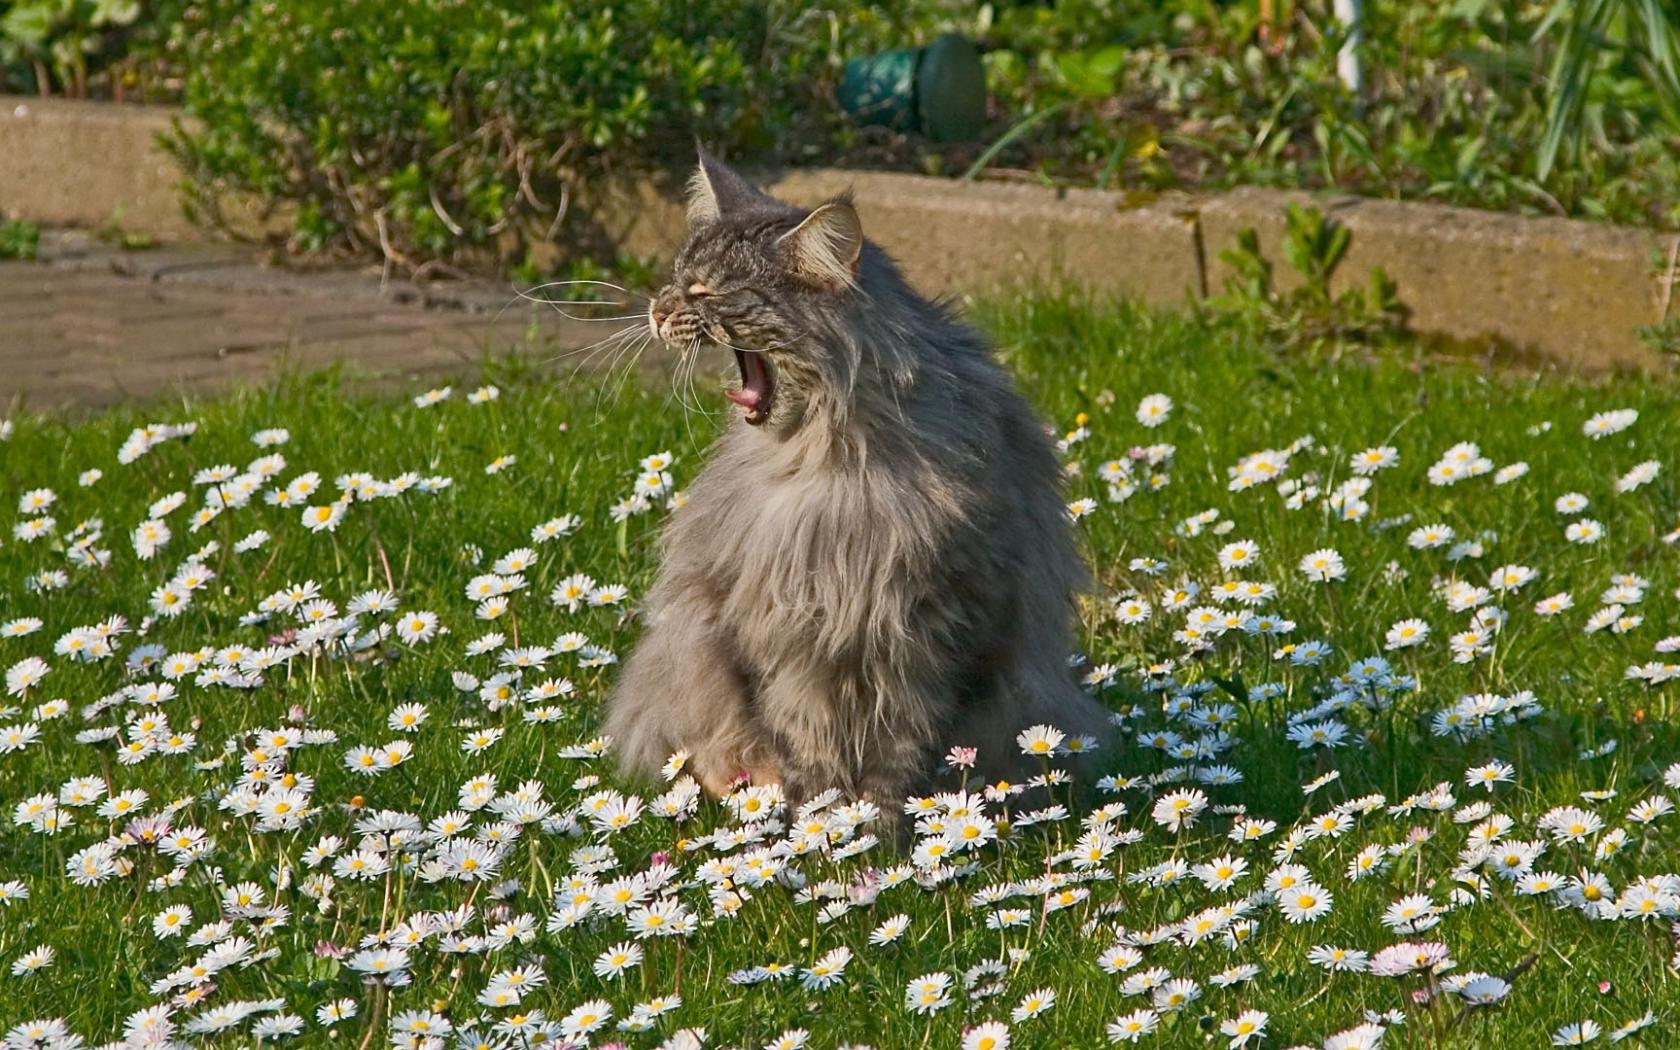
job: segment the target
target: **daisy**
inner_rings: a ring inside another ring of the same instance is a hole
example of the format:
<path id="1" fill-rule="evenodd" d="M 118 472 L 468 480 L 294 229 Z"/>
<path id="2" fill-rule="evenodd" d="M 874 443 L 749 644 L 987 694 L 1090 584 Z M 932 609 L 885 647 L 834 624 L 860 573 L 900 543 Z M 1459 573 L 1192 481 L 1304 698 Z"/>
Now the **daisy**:
<path id="1" fill-rule="evenodd" d="M 589 593 L 587 601 L 589 605 L 594 607 L 620 605 L 628 598 L 628 589 L 620 585 L 607 585 L 596 588 Z"/>
<path id="2" fill-rule="evenodd" d="M 909 926 L 909 917 L 905 914 L 899 914 L 881 923 L 870 935 L 869 942 L 873 945 L 882 946 L 892 943 L 902 936 Z"/>
<path id="3" fill-rule="evenodd" d="M 11 973 L 15 978 L 36 973 L 52 965 L 56 956 L 55 950 L 50 945 L 40 945 L 18 957 L 11 965 Z"/>
<path id="4" fill-rule="evenodd" d="M 1153 806 L 1152 816 L 1156 823 L 1175 832 L 1194 825 L 1198 816 L 1209 805 L 1207 796 L 1195 788 L 1170 792 L 1160 797 Z"/>
<path id="5" fill-rule="evenodd" d="M 1391 651 L 1420 645 L 1428 638 L 1430 631 L 1429 625 L 1422 620 L 1413 618 L 1398 621 L 1389 628 L 1385 636 L 1385 650 Z"/>
<path id="6" fill-rule="evenodd" d="M 1168 981 L 1153 990 L 1151 994 L 1153 1007 L 1160 1013 L 1172 1013 L 1183 1009 L 1201 997 L 1201 988 L 1195 981 L 1185 978 L 1176 978 Z"/>
<path id="7" fill-rule="evenodd" d="M 612 1010 L 610 1004 L 603 1000 L 591 1000 L 576 1007 L 563 1017 L 558 1025 L 561 1033 L 567 1040 L 575 1040 L 588 1035 L 605 1025 L 612 1018 Z"/>
<path id="8" fill-rule="evenodd" d="M 963 1034 L 962 1050 L 1010 1050 L 1010 1034 L 1007 1025 L 997 1021 L 988 1021 L 968 1030 Z"/>
<path id="9" fill-rule="evenodd" d="M 1456 532 L 1449 526 L 1442 523 L 1413 529 L 1408 538 L 1408 545 L 1415 549 L 1421 550 L 1447 546 L 1456 538 Z"/>
<path id="10" fill-rule="evenodd" d="M 574 515 L 563 515 L 550 519 L 532 528 L 531 535 L 532 542 L 540 544 L 570 535 L 582 522 Z"/>
<path id="11" fill-rule="evenodd" d="M 1198 878 L 1209 890 L 1220 891 L 1230 888 L 1247 870 L 1248 865 L 1245 860 L 1227 855 L 1215 860 L 1192 867 L 1191 874 Z"/>
<path id="12" fill-rule="evenodd" d="M 1612 1031 L 1609 1036 L 1609 1042 L 1616 1043 L 1622 1041 L 1637 1032 L 1654 1024 L 1656 1019 L 1652 1011 L 1648 1010 L 1642 1016 L 1631 1019 Z"/>
<path id="13" fill-rule="evenodd" d="M 170 907 L 154 916 L 152 923 L 153 934 L 160 940 L 178 936 L 185 932 L 192 920 L 192 913 L 189 905 L 179 904 Z"/>
<path id="14" fill-rule="evenodd" d="M 1065 739 L 1064 735 L 1052 726 L 1044 725 L 1036 725 L 1022 731 L 1017 737 L 1016 741 L 1022 753 L 1027 755 L 1048 756 L 1056 754 Z"/>
<path id="15" fill-rule="evenodd" d="M 1372 475 L 1381 470 L 1395 466 L 1399 461 L 1398 450 L 1390 446 L 1382 446 L 1367 449 L 1354 455 L 1351 459 L 1350 468 L 1355 475 L 1363 477 Z"/>
<path id="16" fill-rule="evenodd" d="M 1299 565 L 1300 570 L 1308 579 L 1320 582 L 1329 582 L 1344 579 L 1346 574 L 1345 566 L 1339 552 L 1330 548 L 1322 548 L 1303 557 Z"/>
<path id="17" fill-rule="evenodd" d="M 802 987 L 809 991 L 820 991 L 841 983 L 847 966 L 853 957 L 849 948 L 842 946 L 828 952 L 809 968 L 803 971 L 800 979 Z"/>
<path id="18" fill-rule="evenodd" d="M 1026 1020 L 1037 1017 L 1051 1009 L 1055 1005 L 1056 995 L 1053 989 L 1042 988 L 1025 995 L 1011 1013 L 1011 1020 L 1018 1024 Z"/>
<path id="19" fill-rule="evenodd" d="M 594 578 L 583 574 L 575 574 L 562 579 L 549 595 L 553 604 L 572 612 L 576 612 L 596 586 Z"/>
<path id="20" fill-rule="evenodd" d="M 1218 562 L 1222 570 L 1229 572 L 1247 568 L 1260 563 L 1260 550 L 1253 540 L 1244 540 L 1225 545 L 1218 553 Z"/>
<path id="21" fill-rule="evenodd" d="M 340 500 L 329 504 L 306 507 L 302 515 L 302 520 L 306 529 L 311 532 L 334 532 L 344 518 L 348 504 Z"/>
<path id="22" fill-rule="evenodd" d="M 1159 426 L 1167 420 L 1174 406 L 1172 400 L 1165 394 L 1156 393 L 1145 397 L 1140 402 L 1135 413 L 1137 421 L 1145 427 L 1152 428 Z"/>
<path id="23" fill-rule="evenodd" d="M 1309 962 L 1326 970 L 1345 972 L 1363 972 L 1368 969 L 1369 954 L 1363 950 L 1349 949 L 1327 945 L 1320 945 L 1308 950 L 1307 957 Z"/>
<path id="24" fill-rule="evenodd" d="M 1596 413 L 1583 424 L 1582 433 L 1595 440 L 1618 433 L 1632 426 L 1638 420 L 1639 412 L 1634 409 L 1622 409 Z"/>
<path id="25" fill-rule="evenodd" d="M 28 657 L 14 664 L 7 670 L 5 678 L 8 694 L 15 696 L 25 695 L 29 689 L 37 685 L 51 670 L 50 666 L 38 657 Z"/>
<path id="26" fill-rule="evenodd" d="M 12 620 L 0 627 L 0 637 L 22 637 L 38 631 L 42 626 L 42 622 L 39 618 L 25 617 Z"/>
<path id="27" fill-rule="evenodd" d="M 951 1005 L 950 988 L 952 980 L 949 974 L 936 972 L 913 979 L 906 985 L 904 997 L 906 1008 L 917 1015 L 931 1015 Z"/>
<path id="28" fill-rule="evenodd" d="M 596 975 L 608 980 L 615 980 L 627 970 L 640 964 L 643 958 L 643 949 L 633 942 L 623 942 L 602 952 L 594 961 L 593 968 Z"/>
<path id="29" fill-rule="evenodd" d="M 1577 1023 L 1564 1025 L 1555 1031 L 1551 1037 L 1551 1046 L 1579 1046 L 1595 1041 L 1601 1033 L 1601 1027 L 1595 1022 L 1589 1019 Z"/>
<path id="30" fill-rule="evenodd" d="M 1221 1033 L 1229 1037 L 1228 1048 L 1232 1050 L 1246 1046 L 1252 1040 L 1257 1041 L 1263 1038 L 1269 1017 L 1266 1012 L 1251 1009 L 1244 1011 L 1235 1017 L 1221 1022 L 1220 1027 Z"/>
<path id="31" fill-rule="evenodd" d="M 1509 764 L 1498 760 L 1485 764 L 1467 769 L 1465 776 L 1466 784 L 1471 787 L 1483 786 L 1490 794 L 1496 784 L 1505 783 L 1514 783 L 1515 768 Z"/>
<path id="32" fill-rule="evenodd" d="M 1311 882 L 1303 882 L 1279 895 L 1279 906 L 1286 920 L 1292 924 L 1314 921 L 1330 911 L 1333 901 L 1333 894 Z"/>
<path id="33" fill-rule="evenodd" d="M 1614 486 L 1615 493 L 1621 494 L 1633 491 L 1647 484 L 1656 478 L 1660 472 L 1661 466 L 1657 460 L 1650 460 L 1638 464 L 1617 480 Z"/>
<path id="34" fill-rule="evenodd" d="M 1600 523 L 1592 519 L 1582 518 L 1569 524 L 1565 531 L 1565 537 L 1569 542 L 1585 545 L 1594 544 L 1603 538 L 1604 528 Z"/>
<path id="35" fill-rule="evenodd" d="M 1111 1044 L 1135 1043 L 1156 1030 L 1159 1022 L 1159 1015 L 1152 1009 L 1142 1009 L 1120 1016 L 1106 1026 L 1106 1033 Z"/>
<path id="36" fill-rule="evenodd" d="M 1098 957 L 1098 965 L 1106 973 L 1117 974 L 1133 968 L 1141 963 L 1143 956 L 1138 949 L 1129 945 L 1119 944 L 1104 950 Z"/>
<path id="37" fill-rule="evenodd" d="M 418 611 L 406 614 L 397 621 L 396 630 L 399 637 L 406 644 L 415 645 L 430 641 L 438 632 L 438 617 L 434 613 L 427 611 Z"/>

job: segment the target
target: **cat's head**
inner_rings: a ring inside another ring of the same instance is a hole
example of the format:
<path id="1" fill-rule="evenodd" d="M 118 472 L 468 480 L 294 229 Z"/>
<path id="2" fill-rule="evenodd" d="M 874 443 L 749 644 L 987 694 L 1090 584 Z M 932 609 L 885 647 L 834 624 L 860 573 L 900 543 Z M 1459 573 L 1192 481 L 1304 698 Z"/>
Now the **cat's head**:
<path id="1" fill-rule="evenodd" d="M 715 344 L 733 353 L 740 379 L 726 391 L 749 425 L 796 422 L 816 391 L 842 383 L 851 366 L 837 359 L 824 335 L 842 326 L 848 297 L 855 293 L 865 246 L 860 221 L 849 200 L 837 199 L 810 211 L 772 199 L 704 150 L 690 186 L 687 241 L 675 257 L 671 281 L 651 300 L 647 318 L 652 331 L 664 342 L 685 355 Z"/>

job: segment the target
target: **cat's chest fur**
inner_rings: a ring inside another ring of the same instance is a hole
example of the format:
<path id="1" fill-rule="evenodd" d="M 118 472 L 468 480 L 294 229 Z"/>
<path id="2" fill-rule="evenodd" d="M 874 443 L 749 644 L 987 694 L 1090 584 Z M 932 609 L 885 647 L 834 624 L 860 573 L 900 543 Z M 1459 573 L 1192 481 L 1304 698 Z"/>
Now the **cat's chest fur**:
<path id="1" fill-rule="evenodd" d="M 731 435 L 691 488 L 691 503 L 680 512 L 667 541 L 703 565 L 708 586 L 718 598 L 717 615 L 749 659 L 777 659 L 801 642 L 842 662 L 893 642 L 896 616 L 958 570 L 961 545 L 951 542 L 971 512 L 974 494 L 922 461 L 901 456 L 837 463 L 777 445 L 754 433 Z"/>

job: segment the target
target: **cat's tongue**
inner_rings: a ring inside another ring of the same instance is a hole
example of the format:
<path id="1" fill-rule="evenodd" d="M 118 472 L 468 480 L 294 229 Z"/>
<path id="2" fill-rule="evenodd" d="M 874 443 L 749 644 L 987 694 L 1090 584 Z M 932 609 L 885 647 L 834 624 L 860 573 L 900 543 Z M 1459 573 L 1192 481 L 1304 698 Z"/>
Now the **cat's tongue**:
<path id="1" fill-rule="evenodd" d="M 762 393 L 759 389 L 743 387 L 737 390 L 726 390 L 726 396 L 735 403 L 749 410 L 756 409 L 762 399 Z"/>
<path id="2" fill-rule="evenodd" d="M 736 351 L 737 364 L 740 371 L 741 383 L 739 389 L 726 390 L 726 397 L 746 410 L 745 419 L 750 424 L 758 425 L 768 417 L 772 383 L 768 368 L 761 354 Z"/>

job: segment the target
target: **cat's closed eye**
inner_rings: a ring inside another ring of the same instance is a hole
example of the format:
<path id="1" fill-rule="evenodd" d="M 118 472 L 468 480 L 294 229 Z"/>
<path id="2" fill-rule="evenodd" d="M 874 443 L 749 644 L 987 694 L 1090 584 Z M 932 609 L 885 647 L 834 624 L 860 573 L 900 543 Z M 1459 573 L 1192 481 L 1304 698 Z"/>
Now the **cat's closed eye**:
<path id="1" fill-rule="evenodd" d="M 714 291 L 708 286 L 701 282 L 696 282 L 689 285 L 686 291 L 687 295 L 694 298 L 707 298 L 715 295 Z"/>

